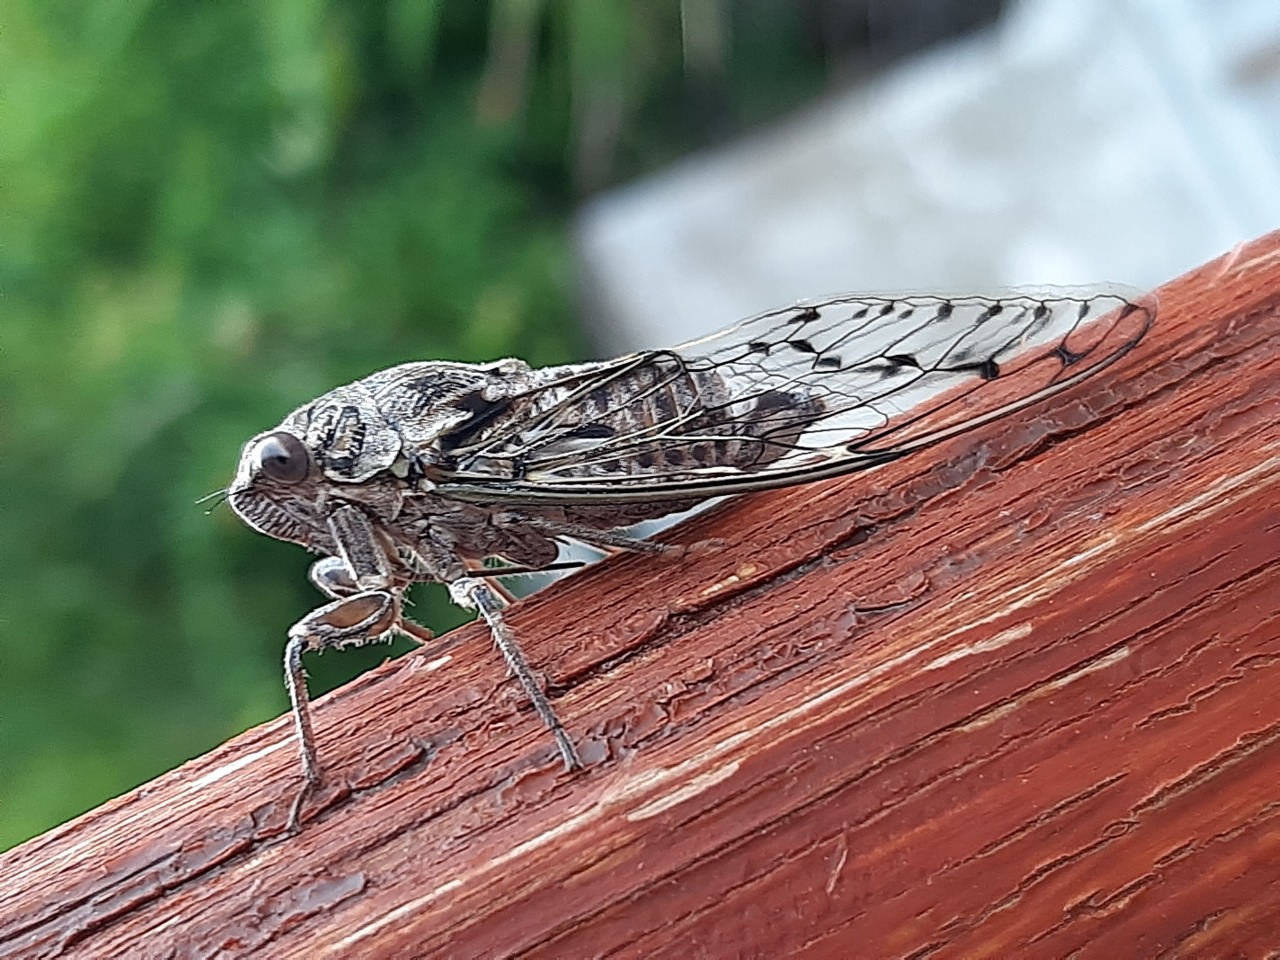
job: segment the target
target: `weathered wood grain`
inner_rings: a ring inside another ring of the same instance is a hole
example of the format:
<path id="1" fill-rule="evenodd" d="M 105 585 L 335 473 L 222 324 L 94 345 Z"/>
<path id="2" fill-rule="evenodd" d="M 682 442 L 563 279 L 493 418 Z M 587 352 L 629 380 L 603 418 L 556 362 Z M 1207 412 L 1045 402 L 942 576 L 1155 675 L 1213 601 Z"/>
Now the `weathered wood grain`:
<path id="1" fill-rule="evenodd" d="M 1122 363 L 1068 394 L 936 450 L 865 475 L 739 500 L 679 528 L 673 538 L 726 537 L 727 549 L 679 562 L 621 557 L 554 586 L 511 612 L 526 653 L 551 678 L 555 704 L 589 766 L 570 776 L 479 626 L 464 628 L 446 655 L 415 654 L 384 665 L 319 703 L 316 723 L 330 784 L 308 808 L 301 836 L 282 832 L 299 777 L 288 722 L 279 719 L 0 857 L 0 956 L 536 957 L 978 957 L 1256 956 L 1280 949 L 1280 359 L 1280 234 L 1269 235 L 1160 289 L 1157 326 Z"/>

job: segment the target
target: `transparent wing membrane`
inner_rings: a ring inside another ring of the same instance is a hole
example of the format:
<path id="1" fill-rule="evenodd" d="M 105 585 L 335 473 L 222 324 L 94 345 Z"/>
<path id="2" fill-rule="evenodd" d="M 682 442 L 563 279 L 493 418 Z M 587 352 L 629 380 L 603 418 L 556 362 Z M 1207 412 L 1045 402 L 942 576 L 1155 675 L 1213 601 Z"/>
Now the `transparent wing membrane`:
<path id="1" fill-rule="evenodd" d="M 1027 407 L 1070 387 L 1112 364 L 1140 341 L 1155 318 L 1154 302 L 1131 291 L 1109 288 L 1009 292 L 995 296 L 913 294 L 839 297 L 768 312 L 672 350 L 651 351 L 581 368 L 525 397 L 482 430 L 471 429 L 437 488 L 444 494 L 472 501 L 584 503 L 716 496 L 797 483 L 875 466 Z"/>

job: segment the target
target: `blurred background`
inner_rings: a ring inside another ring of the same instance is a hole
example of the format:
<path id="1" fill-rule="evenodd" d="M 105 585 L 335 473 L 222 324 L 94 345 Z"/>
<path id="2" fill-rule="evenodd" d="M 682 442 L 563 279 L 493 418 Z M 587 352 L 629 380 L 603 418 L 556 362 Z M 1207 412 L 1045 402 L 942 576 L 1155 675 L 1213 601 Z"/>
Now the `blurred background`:
<path id="1" fill-rule="evenodd" d="M 1280 223 L 1280 7 L 1271 0 L 290 0 L 198 5 L 142 0 L 8 0 L 0 14 L 0 849 L 21 841 L 133 787 L 287 708 L 279 664 L 287 627 L 320 600 L 306 580 L 307 553 L 250 532 L 224 507 L 209 511 L 195 501 L 228 483 L 242 442 L 330 387 L 406 359 L 482 360 L 515 354 L 537 365 L 668 344 L 798 298 L 863 289 L 960 288 L 1115 280 L 1150 287 Z M 329 689 L 403 646 L 311 658 L 312 692 Z M 417 592 L 417 618 L 440 631 L 465 619 L 436 589 Z"/>

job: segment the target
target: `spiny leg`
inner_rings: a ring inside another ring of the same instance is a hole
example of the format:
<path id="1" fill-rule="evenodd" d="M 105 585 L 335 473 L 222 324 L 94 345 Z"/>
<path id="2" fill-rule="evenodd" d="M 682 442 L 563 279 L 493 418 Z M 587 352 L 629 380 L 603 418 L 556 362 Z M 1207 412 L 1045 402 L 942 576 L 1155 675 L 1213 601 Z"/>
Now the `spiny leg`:
<path id="1" fill-rule="evenodd" d="M 312 583 L 325 595 L 335 599 L 351 598 L 366 591 L 359 586 L 342 559 L 337 557 L 328 557 L 315 561 L 309 569 L 308 576 Z M 400 614 L 397 620 L 396 630 L 420 645 L 436 639 L 429 629 Z"/>
<path id="2" fill-rule="evenodd" d="M 311 565 L 310 578 L 319 589 L 334 600 L 305 616 L 290 629 L 285 654 L 285 673 L 304 774 L 304 784 L 290 810 L 288 825 L 291 832 L 299 829 L 302 804 L 321 779 L 302 660 L 305 651 L 337 648 L 383 640 L 396 631 L 424 644 L 434 638 L 427 629 L 402 618 L 403 585 L 394 581 L 390 559 L 368 516 L 354 506 L 346 505 L 335 508 L 328 518 L 329 531 L 338 548 L 338 555 L 324 558 Z"/>
<path id="3" fill-rule="evenodd" d="M 454 602 L 467 609 L 477 610 L 488 624 L 495 643 L 532 704 L 536 712 L 553 736 L 566 769 L 573 770 L 582 768 L 582 762 L 572 741 L 563 727 L 526 660 L 502 615 L 502 602 L 486 583 L 473 577 L 463 577 L 448 584 L 450 595 Z"/>
<path id="4" fill-rule="evenodd" d="M 302 805 L 321 780 L 302 656 L 304 652 L 358 645 L 381 639 L 395 629 L 408 633 L 400 618 L 401 601 L 398 593 L 387 590 L 373 590 L 336 600 L 313 611 L 291 627 L 284 657 L 286 686 L 291 703 L 294 724 L 304 776 L 304 783 L 290 809 L 288 827 L 290 833 L 299 830 Z"/>
<path id="5" fill-rule="evenodd" d="M 518 596 L 499 579 L 493 577 L 487 581 L 490 588 L 501 600 L 505 606 L 517 601 Z M 475 567 L 468 565 L 466 574 L 471 577 L 484 577 L 489 575 L 485 567 Z"/>

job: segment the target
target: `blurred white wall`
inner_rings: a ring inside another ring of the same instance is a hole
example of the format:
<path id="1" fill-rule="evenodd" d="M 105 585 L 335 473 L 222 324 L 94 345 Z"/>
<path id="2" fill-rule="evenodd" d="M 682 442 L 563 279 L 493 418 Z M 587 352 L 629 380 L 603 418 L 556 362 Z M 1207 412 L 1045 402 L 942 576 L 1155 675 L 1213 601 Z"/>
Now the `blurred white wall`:
<path id="1" fill-rule="evenodd" d="M 674 344 L 767 308 L 847 290 L 970 289 L 1112 281 L 1150 287 L 1280 224 L 1280 3 L 1275 0 L 1020 0 L 996 27 L 904 62 L 865 87 L 845 91 L 772 128 L 594 200 L 582 211 L 577 228 L 586 321 L 601 354 Z"/>

